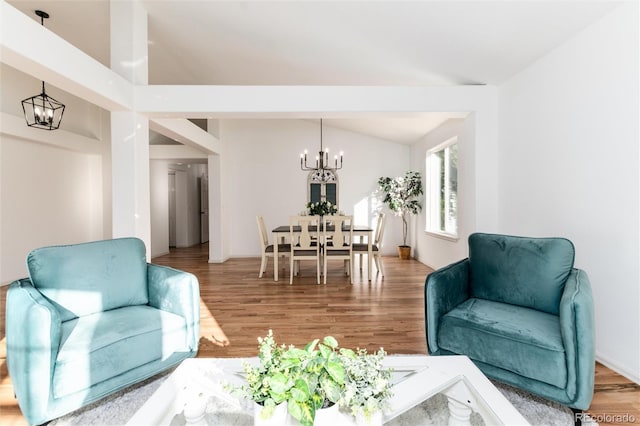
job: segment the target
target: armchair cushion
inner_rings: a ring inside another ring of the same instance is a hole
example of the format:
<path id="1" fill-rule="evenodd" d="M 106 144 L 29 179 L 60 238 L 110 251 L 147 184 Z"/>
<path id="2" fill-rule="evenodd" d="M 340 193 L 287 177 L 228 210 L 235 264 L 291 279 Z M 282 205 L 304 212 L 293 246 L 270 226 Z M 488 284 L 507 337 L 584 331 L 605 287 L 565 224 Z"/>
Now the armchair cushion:
<path id="1" fill-rule="evenodd" d="M 472 359 L 496 366 L 520 375 L 559 387 L 565 387 L 567 379 L 565 364 L 565 352 L 561 336 L 559 318 L 552 314 L 483 299 L 471 298 L 462 303 L 442 317 L 438 339 L 441 347 L 448 351 L 467 355 Z"/>
<path id="2" fill-rule="evenodd" d="M 46 247 L 33 250 L 27 257 L 27 265 L 32 285 L 54 304 L 60 313 L 62 322 L 82 316 L 126 306 L 146 304 L 148 301 L 146 256 L 144 242 L 135 238 L 123 238 L 106 241 L 100 241 L 75 245 Z"/>
<path id="3" fill-rule="evenodd" d="M 471 295 L 474 297 L 522 306 L 557 315 L 565 283 L 573 267 L 575 252 L 573 244 L 565 238 L 529 238 L 503 235 L 474 233 L 469 238 L 469 252 Z"/>
<path id="4" fill-rule="evenodd" d="M 53 395 L 57 398 L 79 391 L 153 361 L 167 358 L 173 353 L 179 351 L 188 351 L 185 339 L 186 331 L 185 318 L 147 306 L 131 306 L 81 317 L 62 323 L 62 343 L 56 359 L 53 378 Z"/>

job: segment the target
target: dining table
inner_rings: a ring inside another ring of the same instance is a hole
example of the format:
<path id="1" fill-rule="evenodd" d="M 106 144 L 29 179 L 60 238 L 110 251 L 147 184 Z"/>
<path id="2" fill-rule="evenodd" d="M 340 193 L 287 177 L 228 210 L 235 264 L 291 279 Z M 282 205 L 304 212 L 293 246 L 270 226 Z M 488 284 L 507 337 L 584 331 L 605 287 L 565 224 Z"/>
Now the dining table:
<path id="1" fill-rule="evenodd" d="M 373 241 L 373 227 L 362 225 L 353 225 L 353 237 L 359 237 L 361 243 L 363 238 L 366 238 L 368 249 L 367 263 L 368 281 L 371 281 L 372 271 Z M 273 229 L 272 232 L 274 244 L 274 281 L 278 281 L 279 262 L 278 247 L 280 243 L 284 243 L 286 237 L 290 235 L 290 225 L 281 225 Z M 300 226 L 293 226 L 293 233 L 300 233 L 301 229 Z M 316 226 L 310 226 L 310 231 L 316 232 Z M 344 226 L 343 231 L 348 232 L 349 228 Z"/>

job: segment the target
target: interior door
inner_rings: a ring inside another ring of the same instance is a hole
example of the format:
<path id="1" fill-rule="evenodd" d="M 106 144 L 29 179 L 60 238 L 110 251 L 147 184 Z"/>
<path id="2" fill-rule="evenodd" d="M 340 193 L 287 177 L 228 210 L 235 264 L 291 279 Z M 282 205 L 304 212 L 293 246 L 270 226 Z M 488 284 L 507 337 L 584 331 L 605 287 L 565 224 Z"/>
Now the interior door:
<path id="1" fill-rule="evenodd" d="M 204 174 L 199 180 L 200 194 L 200 198 L 199 202 L 200 206 L 200 242 L 205 243 L 209 241 L 209 218 L 208 195 L 208 179 Z"/>

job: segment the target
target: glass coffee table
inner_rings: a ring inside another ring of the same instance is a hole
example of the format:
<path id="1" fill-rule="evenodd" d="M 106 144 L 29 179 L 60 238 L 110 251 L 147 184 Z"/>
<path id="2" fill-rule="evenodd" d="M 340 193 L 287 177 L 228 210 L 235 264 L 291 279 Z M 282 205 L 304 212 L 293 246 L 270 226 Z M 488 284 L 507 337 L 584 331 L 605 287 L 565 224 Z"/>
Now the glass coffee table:
<path id="1" fill-rule="evenodd" d="M 390 409 L 383 414 L 383 423 L 402 423 L 402 416 L 410 415 L 410 411 L 425 401 L 437 395 L 445 395 L 447 403 L 449 425 L 468 425 L 474 412 L 485 424 L 498 425 L 525 425 L 529 424 L 502 394 L 466 356 L 389 355 L 384 360 L 385 366 L 392 369 L 393 396 L 390 402 Z M 253 424 L 253 403 L 230 394 L 225 388 L 224 383 L 239 385 L 244 382 L 243 362 L 257 364 L 258 358 L 192 358 L 182 362 L 139 409 L 129 421 L 127 425 L 196 425 L 219 424 L 240 426 Z M 331 426 L 356 424 L 353 417 L 340 411 L 338 420 Z"/>

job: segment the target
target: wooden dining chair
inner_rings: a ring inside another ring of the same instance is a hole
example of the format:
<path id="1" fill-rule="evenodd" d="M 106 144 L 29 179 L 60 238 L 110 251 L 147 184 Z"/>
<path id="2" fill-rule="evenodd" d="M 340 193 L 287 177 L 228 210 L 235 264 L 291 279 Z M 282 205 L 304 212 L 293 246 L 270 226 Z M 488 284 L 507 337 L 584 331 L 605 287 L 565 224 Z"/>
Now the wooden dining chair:
<path id="1" fill-rule="evenodd" d="M 319 241 L 321 216 L 291 216 L 289 220 L 290 236 L 290 284 L 293 284 L 293 276 L 299 274 L 299 261 L 304 260 L 315 260 L 316 264 L 317 284 L 320 284 L 320 270 L 321 254 Z"/>
<path id="2" fill-rule="evenodd" d="M 323 241 L 325 242 L 323 246 L 324 284 L 327 282 L 327 268 L 329 260 L 341 260 L 347 263 L 349 267 L 347 274 L 350 276 L 350 281 L 353 285 L 353 269 L 352 254 L 353 232 L 353 216 L 347 216 L 336 215 L 332 216 L 324 216 L 323 231 Z"/>
<path id="3" fill-rule="evenodd" d="M 266 270 L 268 262 L 268 258 L 274 258 L 274 245 L 269 243 L 268 236 L 263 217 L 261 216 L 256 216 L 260 239 L 261 247 L 261 253 L 262 259 L 259 274 L 259 278 L 262 278 L 263 274 Z M 291 248 L 291 244 L 278 244 L 278 254 L 281 256 L 290 256 Z M 286 264 L 282 263 L 283 267 Z"/>
<path id="4" fill-rule="evenodd" d="M 381 248 L 385 225 L 386 221 L 386 217 L 385 213 L 380 213 L 377 222 L 372 247 L 373 259 L 377 269 L 384 278 L 384 271 L 381 254 Z M 352 265 L 355 261 L 355 256 L 360 254 L 360 270 L 362 270 L 362 254 L 368 254 L 368 244 L 360 242 L 352 244 Z"/>

